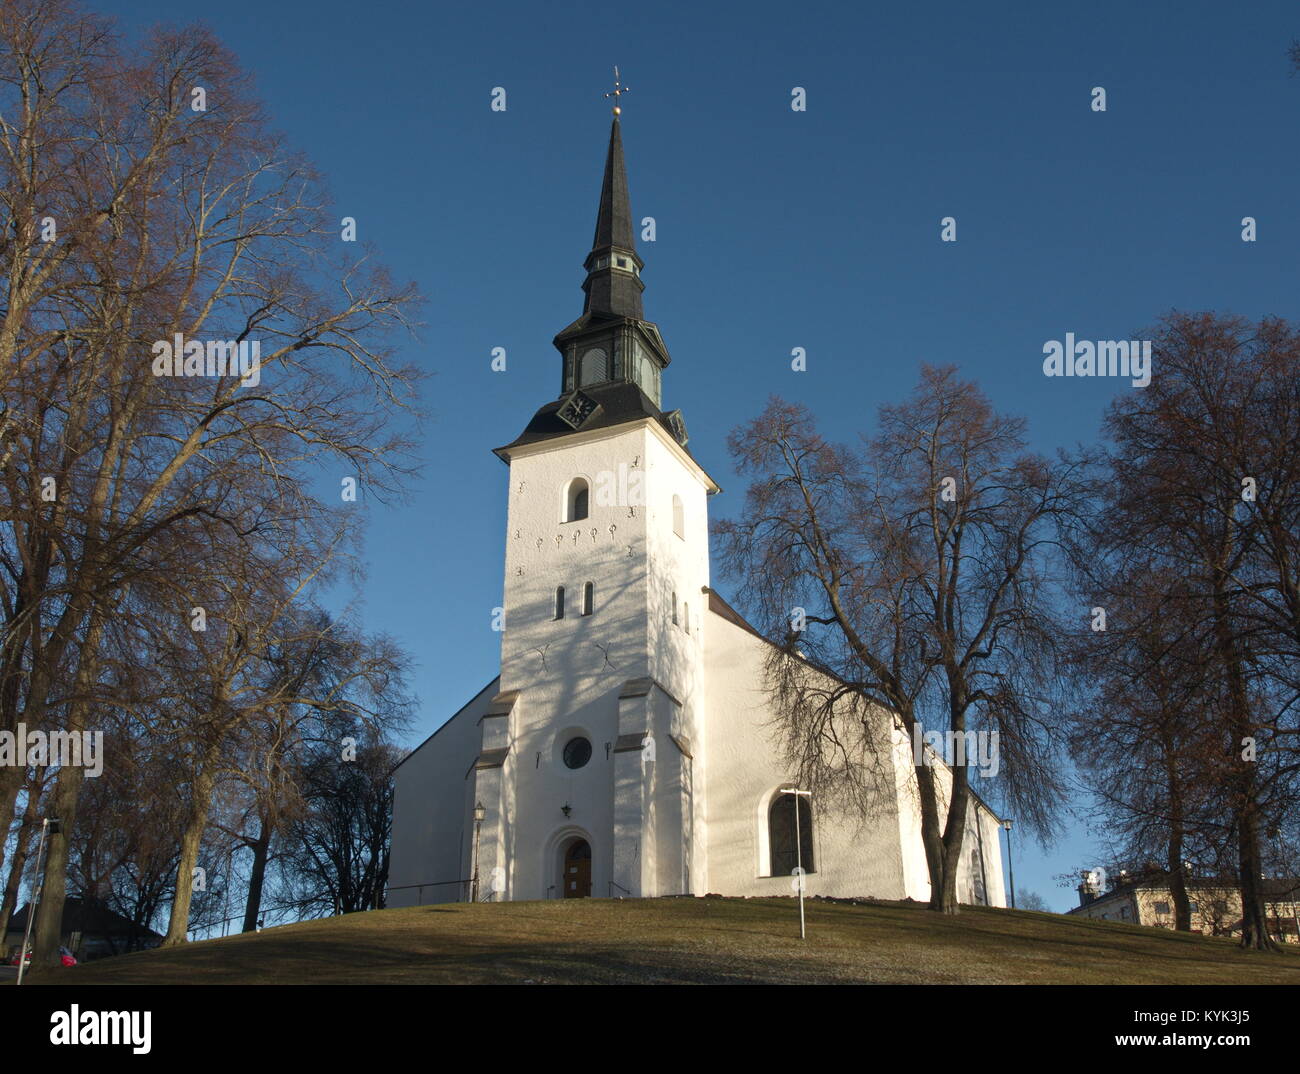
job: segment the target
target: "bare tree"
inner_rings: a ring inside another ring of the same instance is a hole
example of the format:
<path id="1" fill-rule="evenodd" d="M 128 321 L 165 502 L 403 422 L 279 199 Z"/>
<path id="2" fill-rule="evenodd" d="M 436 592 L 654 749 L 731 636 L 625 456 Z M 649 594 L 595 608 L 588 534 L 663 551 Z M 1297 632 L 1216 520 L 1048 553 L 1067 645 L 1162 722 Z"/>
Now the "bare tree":
<path id="1" fill-rule="evenodd" d="M 337 914 L 383 908 L 388 870 L 394 785 L 393 770 L 402 754 L 394 745 L 372 740 L 362 743 L 350 761 L 324 747 L 304 760 L 300 781 L 309 808 L 287 827 L 285 854 L 281 863 L 288 897 L 303 915 Z"/>
<path id="2" fill-rule="evenodd" d="M 1178 603 L 1173 616 L 1203 641 L 1218 728 L 1218 779 L 1235 845 L 1235 871 L 1241 888 L 1243 945 L 1262 949 L 1274 946 L 1265 926 L 1260 835 L 1293 799 L 1297 721 L 1293 672 L 1298 649 L 1291 610 L 1296 584 L 1297 527 L 1300 523 L 1300 474 L 1293 455 L 1300 428 L 1296 382 L 1300 364 L 1300 339 L 1282 323 L 1271 319 L 1252 326 L 1239 318 L 1173 313 L 1154 332 L 1155 378 L 1147 389 L 1124 396 L 1112 408 L 1106 419 L 1108 481 L 1101 509 L 1105 535 L 1097 554 L 1122 558 L 1142 549 L 1152 565 L 1178 575 L 1183 583 L 1165 597 Z"/>
<path id="3" fill-rule="evenodd" d="M 2 252 L 9 304 L 0 327 L 4 397 L 0 521 L 5 524 L 4 648 L 0 655 L 0 716 L 4 727 L 58 725 L 73 734 L 91 727 L 106 699 L 102 668 L 132 587 L 179 556 L 219 562 L 232 541 L 259 546 L 265 560 L 273 559 L 277 532 L 328 521 L 342 533 L 354 524 L 348 512 L 314 501 L 303 478 L 328 458 L 370 496 L 397 493 L 408 467 L 406 434 L 391 418 L 412 400 L 416 373 L 393 362 L 386 339 L 404 324 L 415 294 L 393 284 L 367 256 L 345 257 L 312 169 L 268 130 L 258 106 L 245 96 L 237 62 L 205 30 L 159 31 L 128 49 L 70 4 L 17 0 L 0 16 L 0 115 L 19 117 L 0 129 L 0 170 L 17 230 Z M 49 880 L 36 925 L 38 961 L 54 961 L 68 862 L 68 841 L 56 837 L 49 854 Z M 76 824 L 81 773 L 61 767 L 49 804 L 70 832 Z M 0 770 L 0 808 L 14 809 L 22 774 Z M 240 347 L 261 364 L 231 364 Z M 162 368 L 168 346 L 180 362 Z"/>
<path id="4" fill-rule="evenodd" d="M 1019 909 L 1029 910 L 1041 912 L 1052 912 L 1043 897 L 1034 891 L 1023 891 L 1018 894 L 1017 905 Z"/>
<path id="5" fill-rule="evenodd" d="M 329 756 L 340 762 L 355 755 L 359 738 L 383 740 L 407 727 L 410 702 L 405 690 L 407 658 L 389 638 L 366 636 L 345 620 L 308 607 L 300 610 L 310 627 L 294 631 L 267 656 L 266 673 L 270 681 L 294 680 L 296 689 L 290 694 L 280 693 L 245 726 L 246 736 L 239 750 L 247 758 L 238 777 L 249 797 L 237 836 L 252 855 L 242 931 L 254 931 L 258 924 L 273 848 L 286 842 L 280 837 L 286 826 L 303 822 L 312 808 L 310 789 L 299 784 L 303 778 L 317 779 L 317 769 L 308 761 Z"/>
<path id="6" fill-rule="evenodd" d="M 997 797 L 1015 807 L 1024 825 L 1046 835 L 1061 787 L 1055 773 L 1054 700 L 1062 690 L 1046 560 L 1060 518 L 1074 509 L 1070 471 L 1024 451 L 1022 420 L 997 415 L 975 385 L 960 380 L 952 368 L 925 368 L 918 388 L 906 404 L 882 407 L 880 432 L 859 455 L 821 440 L 806 409 L 774 400 L 762 416 L 733 433 L 729 442 L 740 472 L 754 476 L 741 520 L 718 524 L 723 566 L 742 580 L 742 597 L 756 604 L 770 633 L 788 642 L 792 608 L 808 609 L 799 643 L 843 685 L 834 691 L 893 712 L 909 740 L 926 727 L 966 739 L 967 731 L 998 732 L 1001 774 Z M 969 764 L 940 767 L 914 755 L 914 780 L 931 883 L 931 909 L 957 912 L 956 885 L 970 803 Z M 800 695 L 788 685 L 788 656 L 769 661 L 773 695 L 797 741 L 832 733 L 834 711 L 823 704 L 820 723 L 801 718 Z M 815 768 L 809 778 L 853 778 L 854 763 L 825 770 L 819 747 L 800 754 Z M 849 726 L 863 723 L 858 707 L 849 707 Z"/>
<path id="7" fill-rule="evenodd" d="M 1178 930 L 1191 929 L 1191 908 L 1186 886 L 1188 858 L 1206 862 L 1218 856 L 1227 836 L 1216 794 L 1222 749 L 1208 668 L 1212 668 L 1211 647 L 1193 622 L 1182 616 L 1184 583 L 1138 549 L 1115 557 L 1099 555 L 1109 517 L 1099 512 L 1072 549 L 1085 607 L 1093 608 L 1092 627 L 1077 634 L 1075 669 L 1094 689 L 1081 692 L 1071 718 L 1070 750 L 1083 777 L 1081 789 L 1097 802 L 1111 859 L 1135 873 L 1150 870 L 1150 863 L 1163 861 Z"/>

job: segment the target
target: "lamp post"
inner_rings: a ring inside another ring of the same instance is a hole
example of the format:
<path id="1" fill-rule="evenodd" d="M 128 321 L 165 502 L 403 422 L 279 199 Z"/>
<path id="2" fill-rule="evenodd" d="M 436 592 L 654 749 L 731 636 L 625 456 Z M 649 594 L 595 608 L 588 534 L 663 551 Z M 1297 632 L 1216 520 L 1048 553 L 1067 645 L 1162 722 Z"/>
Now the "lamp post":
<path id="1" fill-rule="evenodd" d="M 21 985 L 24 974 L 33 926 L 43 891 L 45 880 L 45 871 L 48 861 L 46 854 L 47 837 L 59 833 L 60 820 L 47 818 L 43 822 L 39 841 L 36 868 L 36 884 L 29 905 L 23 944 L 19 953 L 19 964 L 16 984 Z"/>
<path id="2" fill-rule="evenodd" d="M 812 791 L 788 787 L 782 788 L 781 793 L 792 795 L 795 800 L 795 827 L 797 860 L 796 864 L 800 915 L 800 930 L 801 940 L 806 939 L 805 915 L 804 906 L 804 871 L 802 865 L 801 830 L 799 806 L 799 798 L 805 796 L 811 798 Z"/>
<path id="3" fill-rule="evenodd" d="M 479 800 L 474 807 L 475 830 L 474 839 L 474 852 L 471 897 L 471 902 L 477 903 L 478 899 L 479 881 L 479 850 L 481 826 L 487 810 Z"/>
<path id="4" fill-rule="evenodd" d="M 1015 909 L 1014 872 L 1012 854 L 1011 833 L 1013 821 L 1009 819 L 1002 820 L 1002 826 L 1007 834 L 1008 871 L 1009 875 L 1011 908 Z"/>

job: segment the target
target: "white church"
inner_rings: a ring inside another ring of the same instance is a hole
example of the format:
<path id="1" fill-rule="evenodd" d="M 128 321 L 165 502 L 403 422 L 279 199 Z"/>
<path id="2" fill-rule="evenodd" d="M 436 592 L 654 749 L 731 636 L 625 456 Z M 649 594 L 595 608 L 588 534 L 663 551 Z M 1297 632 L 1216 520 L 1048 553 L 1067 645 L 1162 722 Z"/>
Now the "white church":
<path id="1" fill-rule="evenodd" d="M 928 901 L 930 890 L 910 746 L 890 712 L 876 713 L 893 740 L 894 797 L 870 816 L 839 814 L 814 798 L 786 793 L 794 780 L 776 740 L 763 675 L 769 643 L 710 587 L 708 501 L 721 489 L 690 453 L 681 412 L 662 410 L 662 380 L 670 358 L 658 328 L 642 316 L 642 261 L 636 250 L 617 107 L 609 142 L 593 248 L 585 261 L 585 311 L 553 341 L 562 356 L 561 395 L 538 411 L 518 438 L 494 452 L 509 466 L 501 672 L 398 766 L 387 906 L 398 907 L 450 901 L 693 895 L 790 896 L 795 866 L 802 866 L 809 895 Z M 998 817 L 973 796 L 958 883 L 961 902 L 1005 906 Z"/>

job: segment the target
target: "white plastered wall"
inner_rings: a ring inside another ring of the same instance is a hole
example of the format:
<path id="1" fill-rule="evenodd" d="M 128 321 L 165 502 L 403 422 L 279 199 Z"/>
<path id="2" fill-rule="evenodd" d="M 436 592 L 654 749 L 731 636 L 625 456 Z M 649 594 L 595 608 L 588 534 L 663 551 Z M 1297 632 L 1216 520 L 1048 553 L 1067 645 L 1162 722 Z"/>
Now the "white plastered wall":
<path id="1" fill-rule="evenodd" d="M 419 747 L 396 769 L 394 809 L 387 906 L 398 907 L 459 900 L 465 896 L 463 886 L 454 883 L 470 876 L 464 870 L 469 848 L 465 839 L 473 780 L 465 778 L 479 751 L 480 733 L 479 720 L 497 691 L 498 680 L 493 680 L 449 721 Z"/>
<path id="2" fill-rule="evenodd" d="M 764 686 L 767 643 L 717 614 L 708 613 L 705 641 L 709 672 L 705 723 L 707 800 L 708 889 L 724 895 L 792 895 L 790 876 L 771 876 L 767 848 L 767 809 L 775 792 L 792 778 L 785 767 Z M 877 812 L 863 819 L 814 800 L 814 873 L 808 877 L 806 891 L 814 895 L 900 899 L 905 896 L 899 821 L 894 803 L 885 794 Z"/>

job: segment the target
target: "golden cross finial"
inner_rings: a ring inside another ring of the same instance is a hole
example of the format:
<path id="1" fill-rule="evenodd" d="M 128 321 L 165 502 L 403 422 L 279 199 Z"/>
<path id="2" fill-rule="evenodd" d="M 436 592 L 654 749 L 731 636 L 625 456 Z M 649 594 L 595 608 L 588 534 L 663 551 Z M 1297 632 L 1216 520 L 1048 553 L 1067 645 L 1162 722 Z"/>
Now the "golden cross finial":
<path id="1" fill-rule="evenodd" d="M 613 114 L 617 116 L 621 114 L 621 108 L 619 104 L 619 99 L 621 95 L 630 91 L 630 87 L 621 86 L 618 68 L 615 64 L 614 68 L 615 80 L 614 91 L 604 94 L 605 98 L 614 98 Z"/>

